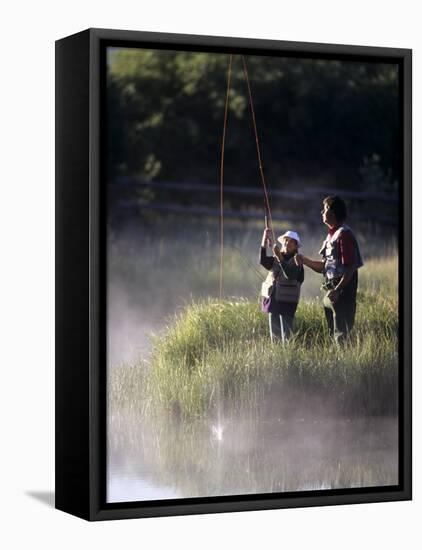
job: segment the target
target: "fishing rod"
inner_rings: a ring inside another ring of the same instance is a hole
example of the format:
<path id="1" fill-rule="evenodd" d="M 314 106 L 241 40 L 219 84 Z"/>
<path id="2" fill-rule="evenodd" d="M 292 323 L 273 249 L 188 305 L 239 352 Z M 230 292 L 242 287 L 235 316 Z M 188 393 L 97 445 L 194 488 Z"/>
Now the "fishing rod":
<path id="1" fill-rule="evenodd" d="M 247 66 L 246 58 L 242 55 L 243 70 L 247 86 L 251 116 L 253 125 L 259 168 L 264 195 L 265 222 L 266 226 L 264 227 L 271 229 L 274 244 L 276 241 L 272 222 L 272 218 L 267 188 L 264 173 L 257 126 L 253 101 Z"/>
<path id="2" fill-rule="evenodd" d="M 229 101 L 232 71 L 232 67 L 233 55 L 230 53 L 227 72 L 227 83 L 224 113 L 220 163 L 220 265 L 219 288 L 220 301 L 223 296 L 223 263 L 224 241 L 224 205 L 223 201 L 224 185 L 224 158 L 227 124 Z M 269 229 L 272 234 L 272 244 L 276 243 L 275 235 L 273 227 L 272 218 L 267 189 L 264 173 L 254 107 L 246 60 L 242 54 L 243 71 L 247 86 L 250 109 L 254 132 L 259 169 L 264 195 L 264 210 L 265 230 Z M 267 239 L 271 242 L 271 238 Z"/>
<path id="3" fill-rule="evenodd" d="M 268 217 L 265 209 L 264 219 L 265 229 L 265 230 L 270 229 L 268 225 Z M 272 243 L 271 238 L 269 237 L 267 238 L 268 244 L 268 246 L 271 247 Z"/>

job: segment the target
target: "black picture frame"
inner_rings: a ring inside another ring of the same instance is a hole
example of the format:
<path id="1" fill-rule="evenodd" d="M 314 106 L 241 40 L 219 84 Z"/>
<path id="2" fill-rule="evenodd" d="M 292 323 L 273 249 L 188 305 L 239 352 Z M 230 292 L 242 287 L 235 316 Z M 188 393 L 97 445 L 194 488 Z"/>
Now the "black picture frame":
<path id="1" fill-rule="evenodd" d="M 412 297 L 411 262 L 411 126 L 412 50 L 391 48 L 326 44 L 100 29 L 89 29 L 56 41 L 56 378 L 56 508 L 88 520 L 100 520 L 344 504 L 406 500 L 412 499 L 411 301 Z M 108 44 L 193 51 L 225 52 L 264 55 L 296 55 L 318 58 L 378 61 L 391 60 L 399 64 L 402 149 L 399 234 L 400 265 L 399 272 L 400 363 L 399 386 L 400 401 L 399 422 L 399 485 L 388 487 L 215 497 L 109 504 L 105 499 L 106 444 L 105 347 L 106 338 L 105 309 L 105 194 L 101 186 L 104 168 L 104 103 L 101 98 L 104 82 L 104 49 Z"/>

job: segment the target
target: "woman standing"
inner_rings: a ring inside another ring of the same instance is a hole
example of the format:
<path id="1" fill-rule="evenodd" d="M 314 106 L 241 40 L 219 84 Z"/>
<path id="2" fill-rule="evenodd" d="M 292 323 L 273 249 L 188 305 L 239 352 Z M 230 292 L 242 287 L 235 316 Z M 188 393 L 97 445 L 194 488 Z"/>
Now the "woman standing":
<path id="1" fill-rule="evenodd" d="M 269 324 L 271 341 L 280 340 L 284 343 L 293 333 L 293 322 L 300 296 L 300 289 L 304 279 L 304 270 L 302 265 L 297 265 L 295 257 L 301 244 L 299 235 L 293 231 L 287 231 L 277 239 L 280 246 L 274 244 L 272 248 L 273 256 L 267 256 L 266 251 L 267 247 L 271 247 L 270 229 L 266 228 L 263 235 L 260 252 L 260 264 L 269 271 L 266 279 L 262 285 L 261 293 L 262 297 L 262 310 L 269 314 Z"/>

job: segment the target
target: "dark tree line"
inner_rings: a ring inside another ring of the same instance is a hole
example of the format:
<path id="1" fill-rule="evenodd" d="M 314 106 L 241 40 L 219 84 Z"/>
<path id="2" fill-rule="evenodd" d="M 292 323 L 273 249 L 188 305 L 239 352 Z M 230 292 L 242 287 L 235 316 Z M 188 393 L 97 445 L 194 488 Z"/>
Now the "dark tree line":
<path id="1" fill-rule="evenodd" d="M 331 186 L 376 191 L 396 190 L 400 160 L 398 86 L 397 66 L 387 64 L 270 57 L 248 57 L 247 60 L 267 180 L 273 188 L 283 188 L 302 180 L 308 185 L 325 183 Z M 108 64 L 107 118 L 108 174 L 109 182 L 125 176 L 148 180 L 218 183 L 220 152 L 227 78 L 228 54 L 218 54 L 132 49 L 117 49 L 109 51 Z M 259 184 L 258 167 L 246 86 L 240 56 L 234 56 L 226 147 L 226 182 L 231 185 L 254 186 Z"/>

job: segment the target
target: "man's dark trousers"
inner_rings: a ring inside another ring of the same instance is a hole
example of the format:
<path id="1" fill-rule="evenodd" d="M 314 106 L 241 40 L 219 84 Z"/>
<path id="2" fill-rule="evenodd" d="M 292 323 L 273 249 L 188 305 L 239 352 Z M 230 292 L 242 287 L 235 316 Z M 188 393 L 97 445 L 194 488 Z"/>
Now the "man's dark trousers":
<path id="1" fill-rule="evenodd" d="M 352 329 L 355 321 L 356 305 L 356 298 L 358 282 L 358 275 L 356 271 L 346 287 L 340 295 L 336 303 L 331 302 L 326 293 L 323 300 L 325 314 L 330 335 L 334 338 L 337 343 L 342 343 L 347 338 L 348 334 Z"/>

